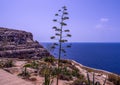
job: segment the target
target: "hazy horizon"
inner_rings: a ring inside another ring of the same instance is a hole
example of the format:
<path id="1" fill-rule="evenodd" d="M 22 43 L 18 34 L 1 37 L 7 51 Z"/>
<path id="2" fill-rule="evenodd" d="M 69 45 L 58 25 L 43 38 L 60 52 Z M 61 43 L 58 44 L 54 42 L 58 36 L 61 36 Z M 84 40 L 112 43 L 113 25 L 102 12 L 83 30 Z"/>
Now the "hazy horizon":
<path id="1" fill-rule="evenodd" d="M 68 9 L 69 17 L 70 18 L 67 22 L 68 26 L 66 28 L 70 29 L 71 30 L 72 38 L 69 39 L 69 42 L 95 42 L 100 43 L 98 42 L 107 43 L 120 43 L 120 38 L 119 40 L 120 32 L 120 23 L 119 25 L 120 19 L 120 9 L 119 11 L 120 5 L 119 6 L 120 2 L 119 0 L 66 0 L 20 0 L 21 1 L 15 0 L 0 0 L 0 11 L 1 9 L 0 18 L 0 27 L 13 28 L 13 29 L 24 30 L 30 32 L 32 32 L 34 37 L 34 40 L 38 40 L 40 42 L 52 42 L 54 41 L 50 40 L 50 36 L 54 35 L 54 31 L 52 30 L 52 26 L 57 25 L 51 21 L 56 17 L 54 15 L 61 7 L 65 5 Z"/>

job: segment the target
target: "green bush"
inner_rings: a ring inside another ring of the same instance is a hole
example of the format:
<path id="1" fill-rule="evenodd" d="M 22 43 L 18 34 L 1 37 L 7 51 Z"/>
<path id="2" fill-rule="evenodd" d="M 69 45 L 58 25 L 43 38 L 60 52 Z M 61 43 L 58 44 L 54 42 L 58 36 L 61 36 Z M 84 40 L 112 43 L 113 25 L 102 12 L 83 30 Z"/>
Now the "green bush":
<path id="1" fill-rule="evenodd" d="M 58 72 L 58 69 L 56 68 L 52 68 L 51 70 L 51 74 L 52 76 L 56 76 Z"/>
<path id="2" fill-rule="evenodd" d="M 74 79 L 72 78 L 72 74 L 71 70 L 68 70 L 65 66 L 63 69 L 62 67 L 59 75 L 59 79 L 63 80 L 67 80 L 68 81 Z"/>
<path id="3" fill-rule="evenodd" d="M 44 61 L 47 62 L 53 63 L 55 60 L 55 58 L 53 57 L 48 57 L 44 58 Z"/>
<path id="4" fill-rule="evenodd" d="M 79 78 L 77 79 L 82 79 L 83 80 L 84 79 L 84 75 L 80 74 L 79 71 L 73 70 L 72 71 L 72 76 Z"/>
<path id="5" fill-rule="evenodd" d="M 59 79 L 63 80 L 67 80 L 68 81 L 73 79 L 72 76 L 73 75 L 68 75 L 60 74 L 59 77 Z"/>
<path id="6" fill-rule="evenodd" d="M 66 67 L 62 68 L 61 67 L 58 71 L 58 68 L 54 67 L 56 68 L 52 68 L 50 69 L 52 77 L 53 76 L 57 76 L 57 75 L 59 71 L 59 79 L 64 80 L 68 80 L 68 81 L 73 79 L 72 76 L 72 71 L 68 70 Z"/>
<path id="7" fill-rule="evenodd" d="M 30 63 L 26 64 L 25 63 L 24 67 L 32 67 Z"/>
<path id="8" fill-rule="evenodd" d="M 39 65 L 36 61 L 31 61 L 33 62 L 30 62 L 24 65 L 24 67 L 29 67 L 34 69 L 38 69 Z"/>
<path id="9" fill-rule="evenodd" d="M 8 60 L 5 64 L 5 67 L 12 67 L 13 65 L 13 61 L 12 60 Z"/>
<path id="10" fill-rule="evenodd" d="M 69 70 L 65 67 L 64 67 L 61 72 L 62 74 L 67 75 L 71 75 L 71 71 Z"/>
<path id="11" fill-rule="evenodd" d="M 24 67 L 24 71 L 23 69 L 22 73 L 19 73 L 18 76 L 21 76 L 25 78 L 29 78 L 30 77 L 30 73 L 27 71 L 27 67 Z"/>
<path id="12" fill-rule="evenodd" d="M 39 72 L 39 75 L 44 76 L 46 68 L 46 66 L 42 66 L 42 67 Z"/>
<path id="13" fill-rule="evenodd" d="M 32 68 L 37 69 L 39 68 L 39 66 L 38 62 L 34 61 L 32 61 L 31 66 Z"/>

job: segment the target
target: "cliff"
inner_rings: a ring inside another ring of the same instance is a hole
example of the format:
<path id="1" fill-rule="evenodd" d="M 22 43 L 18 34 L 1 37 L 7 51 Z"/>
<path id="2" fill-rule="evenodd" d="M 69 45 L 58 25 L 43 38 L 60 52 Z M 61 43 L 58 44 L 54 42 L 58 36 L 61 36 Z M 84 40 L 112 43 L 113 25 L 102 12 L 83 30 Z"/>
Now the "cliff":
<path id="1" fill-rule="evenodd" d="M 44 48 L 43 47 L 43 46 L 39 44 L 39 42 L 33 40 L 33 36 L 32 33 L 24 31 L 19 30 L 11 29 L 0 27 L 0 57 L 19 58 L 41 58 L 45 56 L 49 56 L 50 55 L 48 51 Z"/>

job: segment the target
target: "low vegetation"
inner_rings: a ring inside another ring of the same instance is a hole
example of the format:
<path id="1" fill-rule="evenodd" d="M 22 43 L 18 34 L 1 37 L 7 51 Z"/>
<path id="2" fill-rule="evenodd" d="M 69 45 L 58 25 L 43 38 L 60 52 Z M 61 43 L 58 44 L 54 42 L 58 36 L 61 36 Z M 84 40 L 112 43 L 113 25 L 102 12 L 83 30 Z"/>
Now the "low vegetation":
<path id="1" fill-rule="evenodd" d="M 120 85 L 120 76 L 114 75 L 115 74 L 111 74 L 108 76 L 108 80 L 112 82 L 116 85 Z"/>
<path id="2" fill-rule="evenodd" d="M 51 85 L 53 81 L 57 76 L 57 75 L 59 71 L 59 80 L 70 82 L 69 85 L 106 85 L 106 81 L 108 81 L 115 83 L 113 84 L 116 85 L 120 85 L 120 77 L 112 74 L 110 75 L 108 75 L 107 80 L 105 78 L 103 79 L 104 84 L 100 84 L 100 82 L 96 82 L 95 77 L 95 76 L 99 77 L 99 75 L 103 76 L 102 75 L 101 71 L 100 74 L 94 75 L 94 70 L 88 69 L 87 70 L 85 69 L 87 73 L 86 76 L 81 73 L 79 69 L 75 66 L 77 64 L 73 64 L 71 61 L 67 60 L 60 60 L 60 67 L 58 70 L 57 65 L 58 59 L 56 59 L 53 57 L 47 57 L 45 58 L 44 58 L 40 60 L 26 60 L 24 61 L 23 59 L 24 63 L 23 65 L 22 63 L 22 69 L 23 70 L 19 71 L 18 76 L 20 76 L 20 77 L 28 80 L 33 82 L 37 81 L 37 76 L 44 78 L 43 85 Z M 3 68 L 7 69 L 9 72 L 9 68 L 12 69 L 11 67 L 16 68 L 14 61 L 15 60 L 11 60 L 5 59 L 6 60 L 1 60 L 0 63 L 0 67 Z M 93 73 L 92 79 L 93 77 L 93 80 L 90 79 L 90 78 Z M 10 72 L 12 72 L 11 70 Z"/>
<path id="3" fill-rule="evenodd" d="M 20 76 L 26 79 L 28 79 L 30 77 L 30 73 L 27 71 L 27 67 L 26 66 L 24 67 L 22 72 L 17 75 Z"/>
<path id="4" fill-rule="evenodd" d="M 0 68 L 7 68 L 15 66 L 14 65 L 13 61 L 11 60 L 5 59 L 7 60 L 0 60 Z"/>

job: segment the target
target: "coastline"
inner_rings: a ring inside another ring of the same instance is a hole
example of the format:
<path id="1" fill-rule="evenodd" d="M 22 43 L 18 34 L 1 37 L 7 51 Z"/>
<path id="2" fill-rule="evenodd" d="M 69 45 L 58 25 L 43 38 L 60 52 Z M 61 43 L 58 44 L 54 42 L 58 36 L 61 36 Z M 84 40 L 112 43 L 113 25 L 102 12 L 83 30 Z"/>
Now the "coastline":
<path id="1" fill-rule="evenodd" d="M 120 75 L 120 66 L 119 68 L 120 62 L 119 63 L 120 56 L 119 58 L 120 54 L 119 50 L 120 48 L 120 43 L 91 43 L 93 42 L 89 43 L 77 43 L 75 42 L 70 44 L 72 44 L 72 47 L 70 49 L 66 49 L 67 53 L 67 56 L 63 57 L 65 56 L 62 56 L 63 59 L 71 59 L 75 60 L 80 63 L 89 67 L 93 68 L 97 68 L 99 71 L 99 69 L 102 70 L 102 69 L 106 71 L 108 71 L 112 73 Z M 44 47 L 48 47 L 46 46 L 49 45 L 47 42 L 42 44 Z M 55 56 L 59 55 L 57 54 L 57 50 L 54 51 L 54 52 L 50 52 L 54 54 L 55 53 Z M 66 44 L 67 46 L 67 43 Z"/>
<path id="2" fill-rule="evenodd" d="M 108 80 L 109 76 L 109 74 L 115 75 L 119 76 L 118 75 L 104 70 L 92 68 L 87 66 L 83 66 L 85 65 L 79 63 L 74 60 L 70 60 L 66 59 L 70 64 L 72 67 L 76 67 L 77 68 L 79 73 L 84 76 L 84 77 L 87 81 L 88 77 L 87 74 L 89 74 L 90 80 L 91 81 L 93 81 L 93 72 L 95 75 L 95 81 L 99 81 L 102 85 L 106 79 L 106 85 L 115 85 L 113 83 Z M 16 61 L 14 62 L 19 61 L 16 63 L 16 67 L 17 65 L 19 67 L 20 65 L 20 67 L 23 66 L 23 62 L 20 61 L 24 61 L 25 64 L 26 60 L 22 59 L 24 60 L 19 59 L 21 60 L 17 59 L 13 59 Z M 66 82 L 62 80 L 61 82 L 65 83 Z M 12 73 L 12 70 L 11 71 Z"/>
<path id="3" fill-rule="evenodd" d="M 110 74 L 118 76 L 118 74 L 114 73 L 104 70 L 95 68 L 89 67 L 77 62 L 78 61 L 72 60 L 67 59 L 70 61 L 75 64 L 75 65 L 80 67 L 84 69 L 89 69 L 95 71 L 93 72 L 97 72 L 109 75 Z"/>

